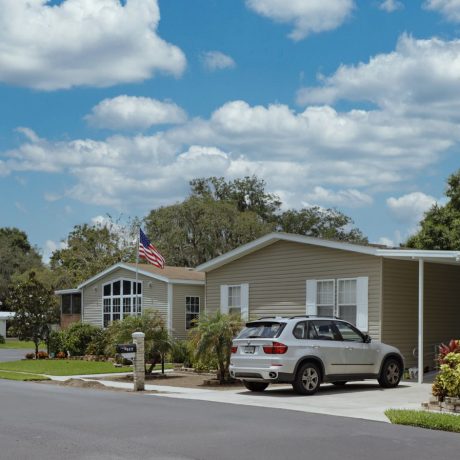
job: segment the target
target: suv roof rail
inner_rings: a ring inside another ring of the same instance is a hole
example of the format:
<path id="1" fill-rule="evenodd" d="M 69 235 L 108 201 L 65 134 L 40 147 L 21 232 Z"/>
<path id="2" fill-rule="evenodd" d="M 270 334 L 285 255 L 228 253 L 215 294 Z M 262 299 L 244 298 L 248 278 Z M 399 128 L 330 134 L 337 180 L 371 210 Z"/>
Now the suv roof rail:
<path id="1" fill-rule="evenodd" d="M 287 319 L 304 318 L 319 318 L 317 317 L 326 318 L 337 319 L 341 319 L 340 317 L 334 316 L 330 317 L 326 317 L 323 315 L 300 315 L 296 316 L 292 316 Z"/>

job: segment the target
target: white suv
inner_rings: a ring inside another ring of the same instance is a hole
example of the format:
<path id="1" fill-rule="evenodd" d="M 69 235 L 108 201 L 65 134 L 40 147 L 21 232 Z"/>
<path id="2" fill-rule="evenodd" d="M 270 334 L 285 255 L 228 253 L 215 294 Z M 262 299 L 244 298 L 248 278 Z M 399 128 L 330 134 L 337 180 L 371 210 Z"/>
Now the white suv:
<path id="1" fill-rule="evenodd" d="M 287 318 L 281 317 L 264 318 L 249 322 L 233 342 L 230 369 L 230 375 L 234 378 L 242 380 L 247 389 L 254 391 L 264 391 L 270 383 L 290 383 L 297 393 L 306 395 L 315 394 L 323 381 L 343 386 L 347 381 L 370 379 L 377 379 L 381 386 L 389 388 L 398 386 L 404 367 L 403 357 L 397 348 L 378 342 L 372 342 L 370 337 L 344 321 L 336 318 L 304 316 Z"/>

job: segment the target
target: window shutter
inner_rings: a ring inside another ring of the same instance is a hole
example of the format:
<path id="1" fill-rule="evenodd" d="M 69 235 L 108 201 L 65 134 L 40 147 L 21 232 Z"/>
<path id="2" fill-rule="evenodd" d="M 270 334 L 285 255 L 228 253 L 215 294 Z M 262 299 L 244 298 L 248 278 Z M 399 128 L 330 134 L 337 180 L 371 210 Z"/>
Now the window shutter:
<path id="1" fill-rule="evenodd" d="M 249 321 L 249 284 L 242 284 L 241 287 L 241 319 L 244 321 Z"/>
<path id="2" fill-rule="evenodd" d="M 368 277 L 358 277 L 357 280 L 357 319 L 356 324 L 357 328 L 364 332 L 368 332 Z"/>
<path id="3" fill-rule="evenodd" d="M 228 285 L 221 285 L 220 288 L 220 310 L 222 314 L 228 314 L 229 310 L 228 305 Z"/>
<path id="4" fill-rule="evenodd" d="M 306 315 L 317 315 L 317 280 L 306 280 Z"/>

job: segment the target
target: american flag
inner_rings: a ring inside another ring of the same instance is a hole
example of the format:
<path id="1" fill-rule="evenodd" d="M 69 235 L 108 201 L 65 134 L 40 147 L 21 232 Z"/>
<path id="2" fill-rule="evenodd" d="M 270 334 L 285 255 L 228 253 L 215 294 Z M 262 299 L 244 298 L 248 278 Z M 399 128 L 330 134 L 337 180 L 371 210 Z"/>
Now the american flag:
<path id="1" fill-rule="evenodd" d="M 149 240 L 140 228 L 139 249 L 139 257 L 143 258 L 155 266 L 163 269 L 165 264 L 165 260 L 158 250 L 153 246 Z"/>

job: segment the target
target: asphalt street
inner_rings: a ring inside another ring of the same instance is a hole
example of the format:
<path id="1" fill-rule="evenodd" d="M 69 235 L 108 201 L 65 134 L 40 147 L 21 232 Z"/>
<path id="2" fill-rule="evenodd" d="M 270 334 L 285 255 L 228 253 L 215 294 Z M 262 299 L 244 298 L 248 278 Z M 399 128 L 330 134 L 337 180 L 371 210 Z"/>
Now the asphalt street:
<path id="1" fill-rule="evenodd" d="M 311 459 L 342 460 L 387 460 L 391 458 L 416 458 L 420 460 L 438 458 L 457 458 L 460 447 L 460 435 L 392 425 L 385 423 L 267 408 L 261 408 L 200 401 L 182 400 L 152 395 L 62 387 L 54 385 L 19 382 L 0 381 L 0 460 L 59 459 L 111 460 L 128 459 L 180 460 L 200 459 L 205 460 Z"/>

